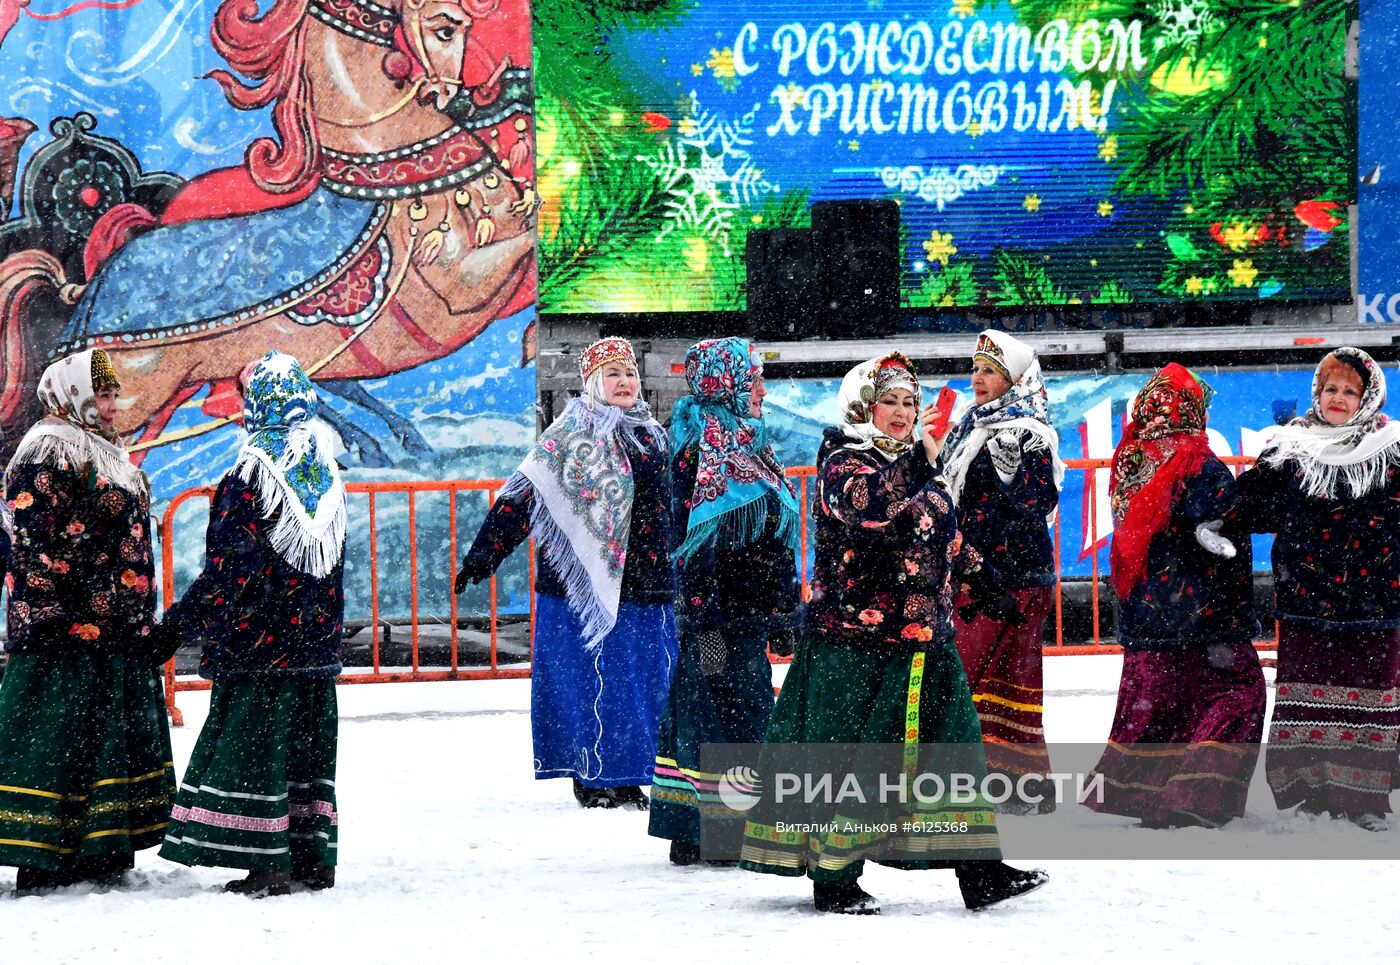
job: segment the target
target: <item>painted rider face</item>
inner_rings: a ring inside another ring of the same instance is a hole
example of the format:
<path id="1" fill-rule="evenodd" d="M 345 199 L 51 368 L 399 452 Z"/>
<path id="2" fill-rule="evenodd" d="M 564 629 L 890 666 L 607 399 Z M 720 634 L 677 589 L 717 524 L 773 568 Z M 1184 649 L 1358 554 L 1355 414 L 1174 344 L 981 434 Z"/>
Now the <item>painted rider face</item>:
<path id="1" fill-rule="evenodd" d="M 892 388 L 877 399 L 872 408 L 871 420 L 877 430 L 898 441 L 908 441 L 912 435 L 918 414 L 915 396 L 909 390 L 902 388 Z"/>

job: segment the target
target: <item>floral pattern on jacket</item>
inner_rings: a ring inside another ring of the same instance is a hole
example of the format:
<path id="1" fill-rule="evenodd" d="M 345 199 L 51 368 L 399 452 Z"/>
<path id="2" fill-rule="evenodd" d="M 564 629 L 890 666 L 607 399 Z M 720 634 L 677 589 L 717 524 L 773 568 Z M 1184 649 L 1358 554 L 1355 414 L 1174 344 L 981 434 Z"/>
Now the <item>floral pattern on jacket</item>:
<path id="1" fill-rule="evenodd" d="M 1318 625 L 1346 624 L 1364 630 L 1400 628 L 1400 471 L 1389 467 L 1384 484 L 1361 497 L 1317 498 L 1308 495 L 1297 462 L 1289 461 L 1276 468 L 1266 465 L 1267 450 L 1257 465 L 1239 476 L 1242 497 L 1234 522 L 1250 532 L 1275 532 L 1272 556 L 1275 584 L 1275 612 L 1279 622 Z"/>
<path id="2" fill-rule="evenodd" d="M 889 463 L 876 453 L 846 448 L 840 430 L 828 430 L 820 451 L 815 505 L 815 565 L 808 622 L 819 637 L 859 646 L 923 649 L 952 640 L 953 578 L 980 568 L 981 556 L 961 538 L 952 501 L 920 449 L 909 450 Z"/>
<path id="3" fill-rule="evenodd" d="M 327 576 L 317 578 L 294 568 L 272 548 L 270 537 L 275 521 L 263 517 L 255 491 L 233 471 L 226 474 L 214 495 L 207 532 L 204 569 L 175 605 L 166 612 L 165 621 L 178 627 L 182 637 L 203 639 L 200 675 L 214 680 L 273 675 L 293 675 L 316 678 L 334 677 L 340 672 L 344 606 L 343 583 L 344 558 Z"/>
<path id="4" fill-rule="evenodd" d="M 1053 542 L 1046 518 L 1058 508 L 1059 494 L 1055 486 L 1053 461 L 1049 449 L 1023 449 L 1020 465 L 1011 483 L 1003 483 L 995 471 L 989 452 L 984 448 L 977 455 L 968 469 L 958 509 L 958 519 L 963 535 L 993 567 L 1003 587 L 1014 588 L 1053 585 L 1056 581 Z"/>
<path id="5" fill-rule="evenodd" d="M 24 652 L 82 647 L 114 652 L 141 652 L 154 621 L 156 598 L 148 503 L 145 495 L 127 492 L 93 471 L 36 464 L 19 465 L 10 475 L 7 496 L 14 514 L 11 571 L 5 581 L 9 590 L 7 651 Z"/>
<path id="6" fill-rule="evenodd" d="M 1199 649 L 1249 638 L 1261 631 L 1253 612 L 1252 548 L 1249 535 L 1232 526 L 1221 534 L 1232 541 L 1237 551 L 1233 559 L 1215 555 L 1202 548 L 1195 536 L 1197 525 L 1226 517 L 1239 500 L 1239 487 L 1228 469 L 1215 457 L 1210 455 L 1198 474 L 1187 479 L 1174 499 L 1169 524 L 1153 536 L 1148 548 L 1145 579 L 1134 587 L 1128 598 L 1118 600 L 1118 640 L 1128 651 Z"/>

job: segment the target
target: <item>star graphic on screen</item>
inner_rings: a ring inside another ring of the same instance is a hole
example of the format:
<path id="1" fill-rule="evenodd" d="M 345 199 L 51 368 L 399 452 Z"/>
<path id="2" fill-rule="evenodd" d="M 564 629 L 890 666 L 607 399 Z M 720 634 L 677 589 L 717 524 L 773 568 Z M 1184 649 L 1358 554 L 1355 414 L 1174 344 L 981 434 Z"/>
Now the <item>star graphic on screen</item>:
<path id="1" fill-rule="evenodd" d="M 857 152 L 860 148 L 860 144 L 859 140 L 851 139 L 853 140 L 848 141 L 847 148 L 852 152 Z"/>
<path id="2" fill-rule="evenodd" d="M 1227 273 L 1234 287 L 1252 287 L 1259 271 L 1253 266 L 1252 259 L 1236 259 L 1231 270 Z"/>
<path id="3" fill-rule="evenodd" d="M 1196 276 L 1191 276 L 1185 280 L 1185 290 L 1192 295 L 1200 295 L 1204 290 L 1204 280 Z"/>
<path id="4" fill-rule="evenodd" d="M 1113 214 L 1114 206 L 1109 202 L 1105 200 L 1100 202 L 1097 207 L 1097 212 L 1099 216 L 1105 218 L 1109 217 Z"/>
<path id="5" fill-rule="evenodd" d="M 1023 207 L 1027 212 L 1032 213 L 1038 212 L 1042 203 L 1042 199 L 1037 194 L 1033 193 L 1025 196 L 1023 203 Z"/>
<path id="6" fill-rule="evenodd" d="M 953 243 L 953 235 L 949 233 L 941 233 L 935 230 L 931 234 L 930 238 L 921 243 L 930 262 L 937 262 L 946 268 L 951 257 L 959 251 Z"/>

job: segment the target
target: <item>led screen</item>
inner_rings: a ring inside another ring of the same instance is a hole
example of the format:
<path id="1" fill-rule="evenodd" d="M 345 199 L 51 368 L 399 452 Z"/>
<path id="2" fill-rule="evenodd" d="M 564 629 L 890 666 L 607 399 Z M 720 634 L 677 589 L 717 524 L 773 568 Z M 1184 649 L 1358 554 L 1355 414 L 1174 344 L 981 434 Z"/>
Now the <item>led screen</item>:
<path id="1" fill-rule="evenodd" d="M 1355 86 L 1344 79 L 1346 30 L 1355 9 L 1344 2 L 1233 0 L 769 0 L 538 0 L 534 5 L 539 98 L 541 307 L 552 312 L 714 311 L 743 309 L 745 236 L 756 227 L 806 226 L 812 201 L 886 197 L 900 203 L 902 299 L 905 306 L 933 308 L 1224 301 L 1347 301 L 1351 295 L 1347 205 L 1355 200 Z"/>

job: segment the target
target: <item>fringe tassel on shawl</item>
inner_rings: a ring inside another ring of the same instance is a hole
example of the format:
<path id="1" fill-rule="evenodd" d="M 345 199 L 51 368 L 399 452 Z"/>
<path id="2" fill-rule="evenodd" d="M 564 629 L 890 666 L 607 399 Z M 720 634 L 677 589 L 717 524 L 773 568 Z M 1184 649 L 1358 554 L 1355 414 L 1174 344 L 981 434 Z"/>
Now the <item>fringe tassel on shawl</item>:
<path id="1" fill-rule="evenodd" d="M 130 456 L 125 450 L 93 434 L 54 417 L 46 417 L 29 430 L 21 441 L 6 470 L 7 483 L 15 468 L 25 464 L 38 464 L 60 469 L 66 466 L 75 471 L 88 467 L 124 491 L 150 498 L 149 484 L 144 473 L 130 461 Z"/>
<path id="2" fill-rule="evenodd" d="M 672 555 L 677 561 L 685 561 L 713 538 L 721 550 L 732 551 L 751 544 L 762 536 L 770 514 L 776 511 L 781 515 L 775 537 L 794 551 L 800 550 L 800 520 L 796 514 L 775 507 L 776 500 L 768 495 L 718 515 L 690 528 L 680 546 Z"/>
<path id="3" fill-rule="evenodd" d="M 1349 464 L 1330 464 L 1323 462 L 1320 457 L 1326 449 L 1336 445 L 1330 440 L 1322 440 L 1321 444 L 1311 447 L 1298 443 L 1266 452 L 1259 458 L 1271 467 L 1277 468 L 1290 461 L 1300 469 L 1304 489 L 1310 497 L 1322 499 L 1358 498 L 1383 485 L 1391 467 L 1400 467 L 1400 443 L 1395 443 L 1379 450 L 1368 458 Z M 1340 492 L 1339 483 L 1345 481 L 1346 493 Z"/>
<path id="4" fill-rule="evenodd" d="M 585 648 L 590 653 L 596 652 L 615 625 L 617 616 L 601 606 L 594 592 L 589 574 L 577 557 L 565 532 L 558 525 L 542 499 L 537 494 L 531 502 L 531 533 L 564 584 L 568 606 L 582 622 Z M 516 472 L 506 482 L 498 494 L 498 499 L 515 497 L 533 486 L 524 473 Z"/>
<path id="5" fill-rule="evenodd" d="M 282 471 L 260 450 L 248 445 L 243 451 L 233 470 L 258 493 L 259 510 L 265 517 L 277 519 L 268 538 L 273 550 L 295 569 L 318 578 L 326 577 L 341 560 L 345 545 L 347 522 L 346 491 L 338 476 L 318 504 L 316 518 L 310 517 L 284 480 Z M 290 445 L 281 460 L 294 464 L 304 453 L 304 448 Z M 317 440 L 312 433 L 307 438 L 314 444 Z M 322 523 L 324 513 L 329 513 L 329 519 Z"/>

